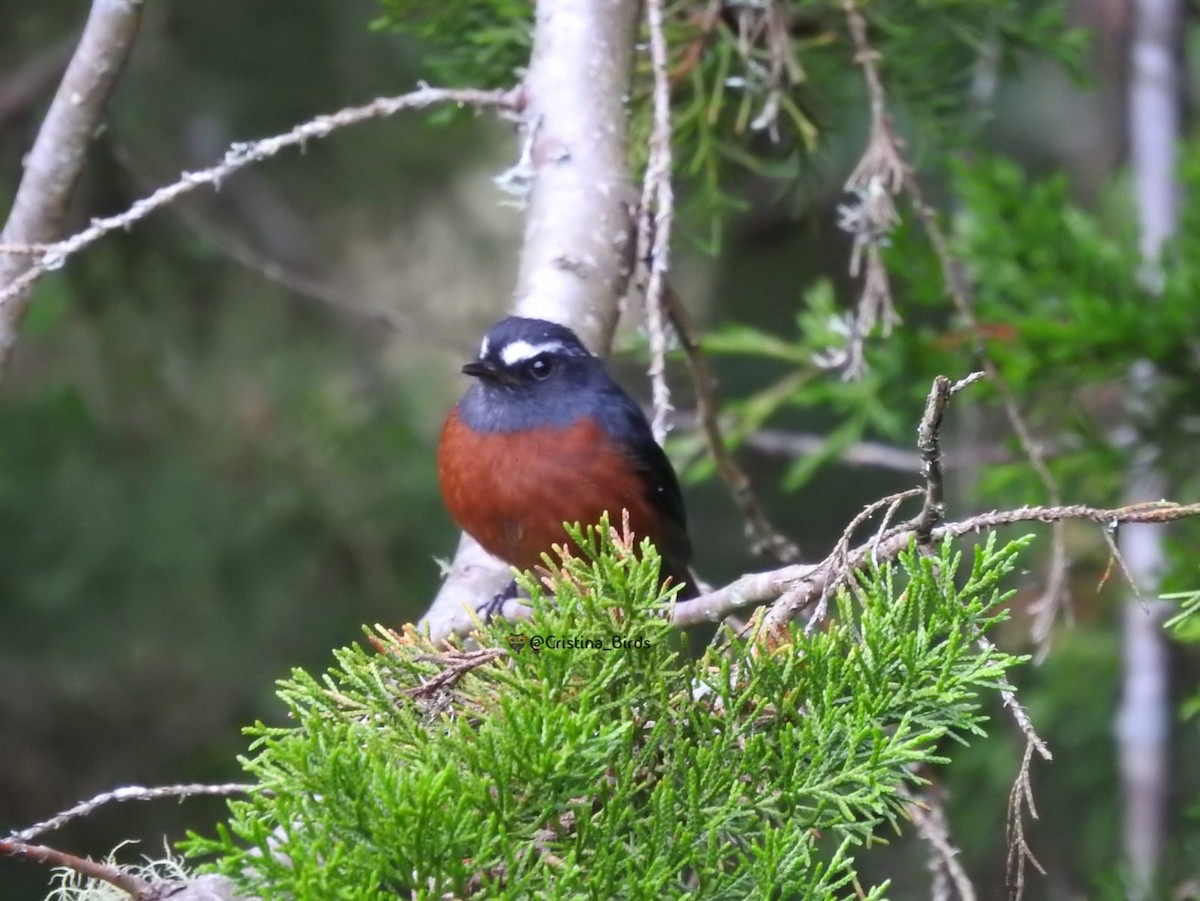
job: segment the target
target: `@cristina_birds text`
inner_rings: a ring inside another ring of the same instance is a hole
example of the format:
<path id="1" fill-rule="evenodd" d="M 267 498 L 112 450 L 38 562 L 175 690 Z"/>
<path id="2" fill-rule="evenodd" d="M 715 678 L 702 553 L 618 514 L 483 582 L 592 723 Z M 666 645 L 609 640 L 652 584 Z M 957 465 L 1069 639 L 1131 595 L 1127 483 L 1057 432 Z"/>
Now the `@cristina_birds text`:
<path id="1" fill-rule="evenodd" d="M 513 633 L 506 636 L 506 641 L 514 651 L 518 653 L 526 647 L 535 652 L 546 650 L 591 650 L 614 651 L 646 649 L 652 646 L 652 642 L 644 637 L 631 638 L 618 635 L 565 636 L 547 634 L 531 634 Z"/>

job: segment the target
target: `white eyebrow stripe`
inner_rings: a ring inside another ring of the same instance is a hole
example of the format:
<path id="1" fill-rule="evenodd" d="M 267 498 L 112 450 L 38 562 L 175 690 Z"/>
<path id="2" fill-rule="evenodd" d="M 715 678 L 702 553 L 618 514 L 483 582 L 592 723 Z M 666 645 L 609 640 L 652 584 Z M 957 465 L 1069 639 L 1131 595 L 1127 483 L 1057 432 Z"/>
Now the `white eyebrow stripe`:
<path id="1" fill-rule="evenodd" d="M 522 340 L 516 340 L 504 346 L 501 351 L 500 356 L 505 366 L 513 366 L 519 363 L 528 361 L 544 353 L 563 352 L 567 350 L 566 345 L 558 341 L 552 341 L 535 344 Z"/>
<path id="2" fill-rule="evenodd" d="M 488 336 L 484 336 L 479 351 L 479 359 L 485 359 L 488 355 L 490 345 Z"/>

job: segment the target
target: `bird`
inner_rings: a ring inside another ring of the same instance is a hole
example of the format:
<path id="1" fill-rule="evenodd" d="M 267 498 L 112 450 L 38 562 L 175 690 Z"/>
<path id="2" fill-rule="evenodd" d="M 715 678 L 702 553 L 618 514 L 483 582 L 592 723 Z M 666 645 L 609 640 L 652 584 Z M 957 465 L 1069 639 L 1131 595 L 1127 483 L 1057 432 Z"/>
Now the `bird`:
<path id="1" fill-rule="evenodd" d="M 444 502 L 453 520 L 487 551 L 520 571 L 542 564 L 542 555 L 569 540 L 563 523 L 596 524 L 606 511 L 614 523 L 627 511 L 636 541 L 649 538 L 660 554 L 660 581 L 682 587 L 676 597 L 681 600 L 698 595 L 689 568 L 692 552 L 683 497 L 676 474 L 637 402 L 611 378 L 602 359 L 589 351 L 572 329 L 551 321 L 509 315 L 491 327 L 483 338 L 477 356 L 460 370 L 473 381 L 445 418 L 438 445 L 438 476 Z M 517 596 L 515 582 L 484 606 L 493 614 L 503 600 Z"/>

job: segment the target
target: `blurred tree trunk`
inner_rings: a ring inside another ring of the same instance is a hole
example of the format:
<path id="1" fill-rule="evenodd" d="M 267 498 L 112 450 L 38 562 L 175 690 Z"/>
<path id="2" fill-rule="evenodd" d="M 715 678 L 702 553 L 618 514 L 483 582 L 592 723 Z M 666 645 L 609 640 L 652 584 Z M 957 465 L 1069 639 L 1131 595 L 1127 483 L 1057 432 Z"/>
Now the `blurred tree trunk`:
<path id="1" fill-rule="evenodd" d="M 1128 897 L 1140 899 L 1151 894 L 1162 856 L 1166 831 L 1170 708 L 1167 643 L 1161 627 L 1161 602 L 1130 597 L 1125 604 L 1123 620 L 1123 689 L 1116 730 L 1122 783 L 1124 855 L 1128 871 Z M 1179 207 L 1176 144 L 1180 136 L 1179 117 L 1180 86 L 1179 47 L 1184 22 L 1179 0 L 1133 0 L 1129 110 L 1130 145 L 1144 283 L 1148 291 L 1156 294 L 1161 283 L 1160 257 L 1163 244 L 1176 231 Z M 1138 439 L 1157 414 L 1156 373 L 1149 361 L 1137 361 L 1130 371 L 1127 400 L 1134 454 L 1126 480 L 1126 503 L 1160 500 L 1169 488 L 1157 465 L 1157 448 Z M 1134 524 L 1122 530 L 1119 547 L 1141 592 L 1152 600 L 1166 563 L 1162 531 Z"/>

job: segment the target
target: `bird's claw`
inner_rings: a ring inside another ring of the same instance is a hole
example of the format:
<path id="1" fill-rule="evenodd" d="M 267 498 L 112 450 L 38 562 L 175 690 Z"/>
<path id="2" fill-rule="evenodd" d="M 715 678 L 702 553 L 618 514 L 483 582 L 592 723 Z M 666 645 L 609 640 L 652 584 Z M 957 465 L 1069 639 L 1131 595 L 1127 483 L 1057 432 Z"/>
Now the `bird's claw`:
<path id="1" fill-rule="evenodd" d="M 476 613 L 485 624 L 498 617 L 502 613 L 505 602 L 516 598 L 518 594 L 518 586 L 514 580 L 503 590 L 476 608 Z"/>

